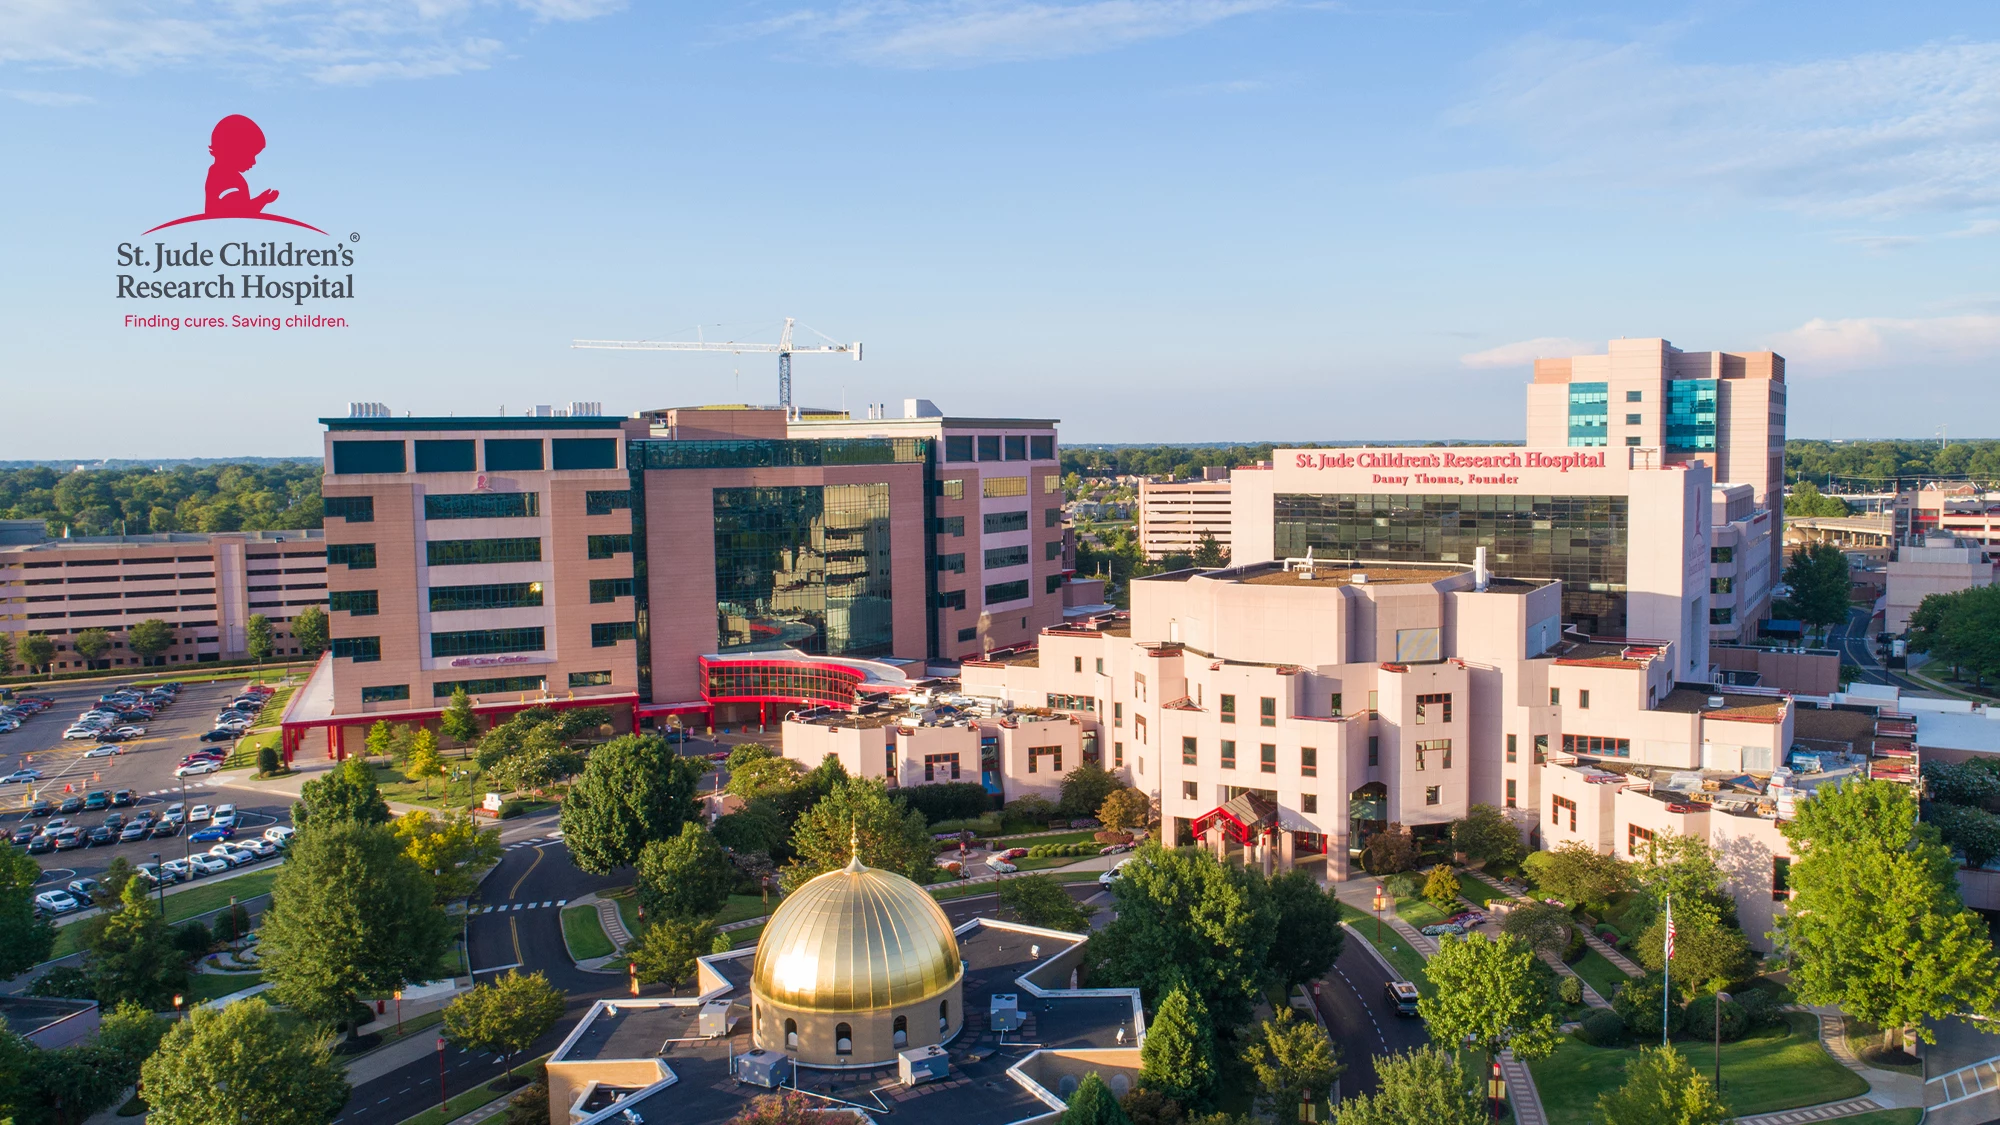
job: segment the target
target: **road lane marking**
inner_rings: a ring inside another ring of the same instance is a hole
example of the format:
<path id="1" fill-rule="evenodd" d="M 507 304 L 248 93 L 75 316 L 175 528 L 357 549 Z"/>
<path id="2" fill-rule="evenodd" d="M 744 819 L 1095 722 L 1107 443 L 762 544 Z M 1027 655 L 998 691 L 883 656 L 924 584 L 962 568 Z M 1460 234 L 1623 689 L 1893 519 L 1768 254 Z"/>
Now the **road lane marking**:
<path id="1" fill-rule="evenodd" d="M 514 952 L 517 964 L 524 961 L 519 942 L 518 919 L 510 919 L 510 928 Z"/>
<path id="2" fill-rule="evenodd" d="M 541 861 L 545 853 L 537 848 L 535 858 L 510 890 L 508 896 L 510 900 L 515 896 L 522 885 Z"/>
<path id="3" fill-rule="evenodd" d="M 512 964 L 504 965 L 488 968 L 474 970 L 473 976 L 491 973 L 503 972 L 522 967 L 521 963 L 518 961 Z"/>

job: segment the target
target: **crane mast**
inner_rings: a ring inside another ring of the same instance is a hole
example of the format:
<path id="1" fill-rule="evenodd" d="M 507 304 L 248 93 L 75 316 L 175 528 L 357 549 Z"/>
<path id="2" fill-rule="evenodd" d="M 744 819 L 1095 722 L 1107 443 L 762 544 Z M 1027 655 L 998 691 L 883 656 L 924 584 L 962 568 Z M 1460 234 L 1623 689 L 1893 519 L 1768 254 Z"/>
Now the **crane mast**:
<path id="1" fill-rule="evenodd" d="M 779 366 L 779 405 L 789 412 L 793 407 L 791 362 L 794 354 L 846 354 L 856 361 L 862 359 L 863 344 L 857 341 L 849 344 L 831 343 L 806 347 L 795 347 L 793 341 L 795 318 L 786 318 L 778 344 L 725 341 L 663 341 L 573 340 L 571 347 L 579 349 L 688 351 L 744 353 L 777 353 Z"/>

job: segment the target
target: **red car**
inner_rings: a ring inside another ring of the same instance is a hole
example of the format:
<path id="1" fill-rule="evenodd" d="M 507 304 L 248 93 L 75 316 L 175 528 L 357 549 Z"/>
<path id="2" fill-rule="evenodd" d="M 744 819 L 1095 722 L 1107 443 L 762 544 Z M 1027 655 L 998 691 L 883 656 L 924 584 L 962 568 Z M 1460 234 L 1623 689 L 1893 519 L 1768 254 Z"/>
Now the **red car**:
<path id="1" fill-rule="evenodd" d="M 997 854 L 995 858 L 1006 860 L 1010 860 L 1027 857 L 1029 853 L 1027 848 L 1016 847 L 1008 849 Z"/>

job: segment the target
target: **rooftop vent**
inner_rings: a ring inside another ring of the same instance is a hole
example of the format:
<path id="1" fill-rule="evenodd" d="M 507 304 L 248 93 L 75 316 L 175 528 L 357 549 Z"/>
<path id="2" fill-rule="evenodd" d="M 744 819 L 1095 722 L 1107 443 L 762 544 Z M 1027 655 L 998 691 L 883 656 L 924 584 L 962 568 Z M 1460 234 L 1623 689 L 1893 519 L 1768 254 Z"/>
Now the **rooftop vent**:
<path id="1" fill-rule="evenodd" d="M 1706 702 L 1706 707 L 1710 709 L 1718 709 L 1726 706 L 1726 697 L 1718 695 L 1712 695 L 1707 697 Z"/>
<path id="2" fill-rule="evenodd" d="M 1364 572 L 1357 572 L 1352 575 L 1350 580 L 1352 584 L 1360 585 L 1368 583 L 1368 575 Z"/>
<path id="3" fill-rule="evenodd" d="M 391 411 L 384 403 L 376 402 L 350 402 L 349 418 L 386 418 L 391 416 Z"/>

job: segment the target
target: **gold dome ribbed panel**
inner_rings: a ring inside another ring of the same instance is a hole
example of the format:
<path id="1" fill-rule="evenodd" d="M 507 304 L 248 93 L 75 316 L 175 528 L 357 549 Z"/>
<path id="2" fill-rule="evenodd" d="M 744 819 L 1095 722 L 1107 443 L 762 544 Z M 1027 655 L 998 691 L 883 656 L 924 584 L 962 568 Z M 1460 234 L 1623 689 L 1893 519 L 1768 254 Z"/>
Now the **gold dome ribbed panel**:
<path id="1" fill-rule="evenodd" d="M 858 1012 L 909 1004 L 940 993 L 958 980 L 962 972 L 960 953 L 950 922 L 935 901 L 912 881 L 891 872 L 855 865 L 818 876 L 783 901 L 759 938 L 753 969 L 753 995 L 800 1009 L 831 1012 Z"/>

